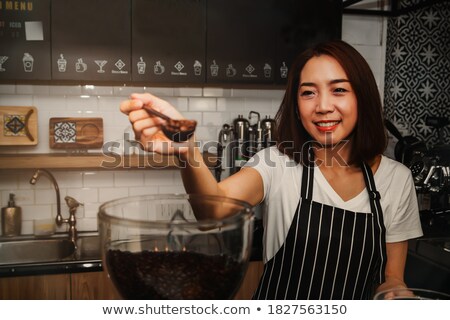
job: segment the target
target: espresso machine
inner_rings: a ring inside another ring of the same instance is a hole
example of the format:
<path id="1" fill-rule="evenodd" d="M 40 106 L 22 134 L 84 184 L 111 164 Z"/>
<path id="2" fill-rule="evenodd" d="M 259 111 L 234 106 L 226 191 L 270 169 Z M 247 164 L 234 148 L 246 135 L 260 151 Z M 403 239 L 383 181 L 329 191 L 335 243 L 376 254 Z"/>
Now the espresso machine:
<path id="1" fill-rule="evenodd" d="M 402 145 L 401 149 L 403 153 L 397 155 L 398 159 L 410 168 L 413 177 L 418 200 L 422 224 L 425 234 L 444 235 L 450 235 L 450 145 L 444 142 L 443 133 L 444 128 L 450 123 L 448 119 L 443 117 L 428 117 L 425 122 L 427 126 L 434 128 L 438 136 L 438 143 L 430 147 L 425 147 L 424 142 L 415 141 L 408 139 L 409 143 L 399 140 Z"/>
<path id="2" fill-rule="evenodd" d="M 427 202 L 419 201 L 423 209 L 430 210 L 435 212 L 444 211 L 450 211 L 450 145 L 444 143 L 442 129 L 449 124 L 448 118 L 438 117 L 430 117 L 426 119 L 426 124 L 434 128 L 438 135 L 438 143 L 423 152 L 416 152 L 413 156 L 409 165 L 413 176 L 417 192 L 419 196 L 419 200 L 424 200 Z"/>

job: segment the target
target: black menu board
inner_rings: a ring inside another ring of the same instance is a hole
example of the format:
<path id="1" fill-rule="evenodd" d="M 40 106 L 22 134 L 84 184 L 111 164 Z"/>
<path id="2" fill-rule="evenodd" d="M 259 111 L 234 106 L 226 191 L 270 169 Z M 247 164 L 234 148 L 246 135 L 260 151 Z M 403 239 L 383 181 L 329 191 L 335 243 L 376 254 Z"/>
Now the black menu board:
<path id="1" fill-rule="evenodd" d="M 131 80 L 131 72 L 130 55 L 131 41 L 130 0 L 52 0 L 52 78 L 58 80 L 89 80 L 127 81 Z"/>
<path id="2" fill-rule="evenodd" d="M 132 75 L 133 81 L 142 81 L 158 83 L 205 83 L 205 77 L 205 4 L 205 0 L 132 0 Z"/>
<path id="3" fill-rule="evenodd" d="M 51 78 L 50 65 L 50 0 L 29 0 L 25 1 L 0 1 L 0 80 L 6 79 L 9 80 L 48 80 Z"/>
<path id="4" fill-rule="evenodd" d="M 276 30 L 276 38 L 274 42 L 276 46 L 275 82 L 281 84 L 286 83 L 289 67 L 299 53 L 305 49 L 317 43 L 333 39 L 340 39 L 342 26 L 342 13 L 343 9 L 342 0 L 319 0 L 309 1 L 287 0 L 281 1 L 273 0 L 273 6 L 272 13 L 275 19 L 273 26 Z"/>
<path id="5" fill-rule="evenodd" d="M 274 18 L 273 14 L 272 1 L 240 0 L 207 0 L 207 83 L 273 83 L 274 77 L 275 41 L 275 30 L 273 26 Z"/>

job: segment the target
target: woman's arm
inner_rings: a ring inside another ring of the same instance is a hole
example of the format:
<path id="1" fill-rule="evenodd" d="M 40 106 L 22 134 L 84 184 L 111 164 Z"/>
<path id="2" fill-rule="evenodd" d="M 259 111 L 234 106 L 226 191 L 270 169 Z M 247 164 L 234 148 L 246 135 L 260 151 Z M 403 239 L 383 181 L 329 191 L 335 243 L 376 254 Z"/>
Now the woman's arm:
<path id="1" fill-rule="evenodd" d="M 262 200 L 264 192 L 262 179 L 259 173 L 254 168 L 244 168 L 227 178 L 218 183 L 210 170 L 203 161 L 203 158 L 198 148 L 190 148 L 189 152 L 179 155 L 180 161 L 182 167 L 181 174 L 184 186 L 187 192 L 201 194 L 218 195 L 233 198 L 245 201 L 252 205 L 256 205 Z"/>
<path id="2" fill-rule="evenodd" d="M 264 191 L 262 178 L 256 170 L 251 168 L 244 168 L 237 173 L 218 183 L 209 169 L 204 162 L 202 155 L 195 142 L 195 136 L 185 143 L 174 143 L 164 136 L 160 128 L 161 120 L 148 114 L 143 108 L 143 106 L 151 107 L 175 119 L 182 119 L 183 117 L 176 109 L 167 102 L 152 95 L 148 94 L 133 94 L 130 100 L 122 102 L 120 108 L 122 112 L 128 115 L 129 119 L 132 124 L 135 135 L 145 150 L 165 154 L 171 154 L 179 157 L 180 161 L 182 179 L 187 193 L 192 193 L 210 195 L 218 195 L 237 199 L 245 201 L 252 205 L 256 205 L 262 200 Z M 211 213 L 211 216 L 204 216 L 198 218 L 221 218 Z"/>
<path id="3" fill-rule="evenodd" d="M 385 282 L 378 287 L 376 291 L 378 292 L 393 288 L 406 288 L 407 286 L 404 281 L 404 272 L 406 261 L 408 246 L 408 241 L 400 241 L 402 242 L 386 243 L 386 248 L 387 258 L 385 274 Z"/>
<path id="4" fill-rule="evenodd" d="M 250 168 L 243 168 L 238 172 L 218 183 L 210 170 L 203 161 L 203 158 L 198 148 L 192 148 L 186 153 L 179 156 L 182 164 L 181 174 L 184 186 L 187 193 L 214 195 L 227 197 L 245 201 L 252 205 L 256 205 L 262 200 L 264 191 L 262 178 L 256 169 Z M 196 217 L 200 219 L 205 218 L 221 218 L 225 216 L 228 211 L 220 210 L 197 210 Z M 203 215 L 204 212 L 209 215 Z"/>

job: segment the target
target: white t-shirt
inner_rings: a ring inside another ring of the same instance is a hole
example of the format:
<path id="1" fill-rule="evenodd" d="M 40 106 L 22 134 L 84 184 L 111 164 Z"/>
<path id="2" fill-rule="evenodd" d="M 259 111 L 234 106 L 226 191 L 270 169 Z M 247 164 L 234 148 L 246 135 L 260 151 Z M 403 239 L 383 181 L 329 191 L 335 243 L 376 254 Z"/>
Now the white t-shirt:
<path id="1" fill-rule="evenodd" d="M 282 153 L 275 146 L 263 150 L 258 153 L 246 163 L 245 167 L 255 168 L 261 175 L 264 186 L 264 208 L 263 212 L 264 234 L 264 261 L 266 262 L 272 258 L 283 244 L 293 219 L 299 201 L 303 167 Z M 386 230 L 386 242 L 398 242 L 422 236 L 422 232 L 415 188 L 411 172 L 406 166 L 382 155 L 381 163 L 374 176 L 376 188 L 381 197 L 380 201 L 383 212 L 383 217 Z M 366 188 L 357 196 L 347 201 L 342 200 L 330 185 L 321 172 L 319 168 L 315 167 L 314 172 L 313 201 L 356 212 L 371 212 L 368 193 Z"/>

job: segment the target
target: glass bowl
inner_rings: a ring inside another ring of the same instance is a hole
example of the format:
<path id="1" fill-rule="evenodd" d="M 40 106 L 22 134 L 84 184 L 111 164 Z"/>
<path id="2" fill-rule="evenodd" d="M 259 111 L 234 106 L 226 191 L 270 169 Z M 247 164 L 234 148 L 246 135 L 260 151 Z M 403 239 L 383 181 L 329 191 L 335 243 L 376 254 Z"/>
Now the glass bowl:
<path id="1" fill-rule="evenodd" d="M 189 194 L 167 194 L 165 195 L 149 195 L 123 198 L 107 202 L 100 206 L 98 215 L 102 257 L 106 269 L 116 288 L 124 299 L 232 299 L 239 288 L 246 271 L 251 251 L 253 232 L 253 209 L 248 203 L 224 197 Z M 206 214 L 225 214 L 227 218 L 217 219 L 204 219 L 200 217 Z"/>
<path id="2" fill-rule="evenodd" d="M 383 291 L 379 292 L 374 296 L 374 300 L 450 300 L 450 295 L 445 293 L 432 290 L 416 288 L 394 288 Z"/>

